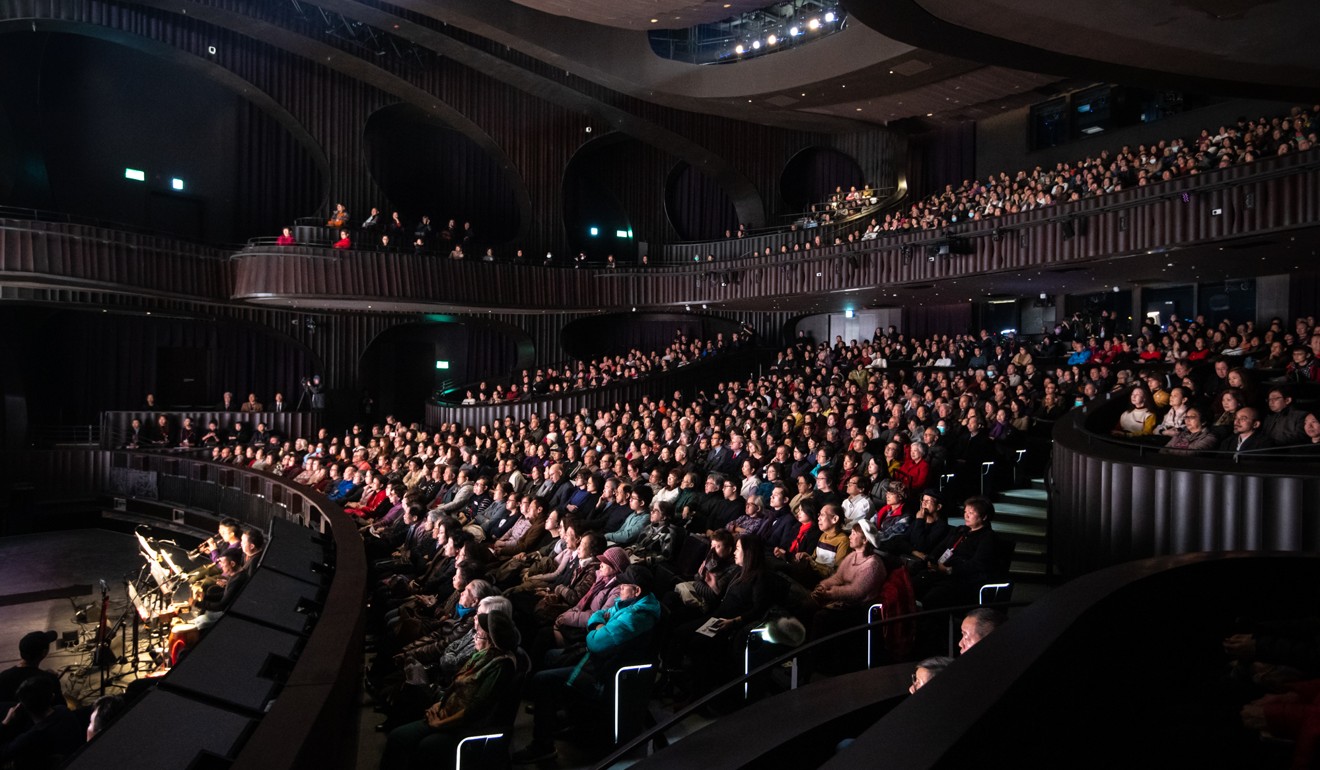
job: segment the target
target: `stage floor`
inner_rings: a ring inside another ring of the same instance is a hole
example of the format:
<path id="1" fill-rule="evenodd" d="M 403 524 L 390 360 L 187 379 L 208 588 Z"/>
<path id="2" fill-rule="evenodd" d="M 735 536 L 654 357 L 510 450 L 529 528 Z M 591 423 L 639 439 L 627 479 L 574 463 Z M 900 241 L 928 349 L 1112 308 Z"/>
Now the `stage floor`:
<path id="1" fill-rule="evenodd" d="M 125 578 L 135 578 L 142 563 L 136 539 L 131 535 L 100 529 L 83 529 L 0 538 L 0 633 L 0 669 L 12 666 L 18 659 L 18 640 L 31 631 L 53 630 L 60 634 L 78 632 L 80 644 L 64 650 L 55 645 L 43 667 L 61 673 L 64 692 L 79 702 L 99 694 L 100 674 L 86 671 L 91 656 L 84 643 L 96 639 L 101 603 L 100 580 L 104 580 L 109 590 L 110 606 L 109 621 L 112 625 L 128 606 Z M 86 608 L 87 623 L 78 623 L 74 617 L 78 608 Z M 133 676 L 121 677 L 107 692 L 115 692 Z M 118 640 L 111 647 L 117 655 L 123 652 Z M 129 667 L 118 667 L 111 673 L 121 673 Z M 131 624 L 128 633 L 131 648 Z"/>

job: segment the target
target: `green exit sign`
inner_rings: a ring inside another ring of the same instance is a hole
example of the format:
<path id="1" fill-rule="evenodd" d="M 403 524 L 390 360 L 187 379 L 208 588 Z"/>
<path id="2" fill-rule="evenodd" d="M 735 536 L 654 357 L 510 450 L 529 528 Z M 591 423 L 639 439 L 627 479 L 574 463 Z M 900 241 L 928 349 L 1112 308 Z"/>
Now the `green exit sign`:
<path id="1" fill-rule="evenodd" d="M 445 360 L 437 360 L 435 366 L 437 370 L 448 370 L 450 367 L 450 362 Z"/>

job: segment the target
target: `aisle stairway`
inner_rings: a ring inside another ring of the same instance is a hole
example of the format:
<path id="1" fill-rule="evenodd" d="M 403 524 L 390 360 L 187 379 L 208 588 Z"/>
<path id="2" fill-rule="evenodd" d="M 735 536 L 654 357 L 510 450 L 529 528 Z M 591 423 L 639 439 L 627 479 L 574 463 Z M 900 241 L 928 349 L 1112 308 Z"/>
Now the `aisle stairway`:
<path id="1" fill-rule="evenodd" d="M 995 516 L 993 528 L 1011 537 L 1016 543 L 1014 558 L 1010 566 L 1010 576 L 1017 581 L 1039 582 L 1048 578 L 1048 500 L 1044 478 L 1031 478 L 1027 487 L 1006 490 L 994 496 Z M 951 526 L 959 526 L 963 524 L 962 516 L 951 516 L 949 520 Z"/>

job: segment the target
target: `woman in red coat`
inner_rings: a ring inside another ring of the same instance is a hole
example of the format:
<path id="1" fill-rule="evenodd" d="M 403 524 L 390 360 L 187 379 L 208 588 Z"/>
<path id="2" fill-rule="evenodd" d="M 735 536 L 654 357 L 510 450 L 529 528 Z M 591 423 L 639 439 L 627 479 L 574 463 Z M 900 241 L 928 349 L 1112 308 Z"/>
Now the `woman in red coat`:
<path id="1" fill-rule="evenodd" d="M 927 458 L 927 448 L 923 442 L 915 441 L 909 448 L 908 457 L 895 475 L 898 480 L 902 481 L 911 494 L 918 494 L 927 486 L 930 472 L 930 464 Z"/>

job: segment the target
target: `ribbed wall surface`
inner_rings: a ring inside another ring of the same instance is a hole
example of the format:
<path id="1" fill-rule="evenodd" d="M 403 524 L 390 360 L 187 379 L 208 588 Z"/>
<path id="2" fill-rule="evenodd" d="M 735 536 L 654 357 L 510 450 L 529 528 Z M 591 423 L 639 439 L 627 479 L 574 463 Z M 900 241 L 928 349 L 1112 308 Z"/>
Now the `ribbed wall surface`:
<path id="1" fill-rule="evenodd" d="M 1058 423 L 1054 434 L 1051 532 L 1056 571 L 1069 577 L 1130 560 L 1203 551 L 1281 551 L 1310 552 L 1320 550 L 1320 478 L 1313 465 L 1277 461 L 1233 462 L 1229 459 L 1177 457 L 1123 445 L 1086 433 L 1084 413 L 1078 411 Z"/>

